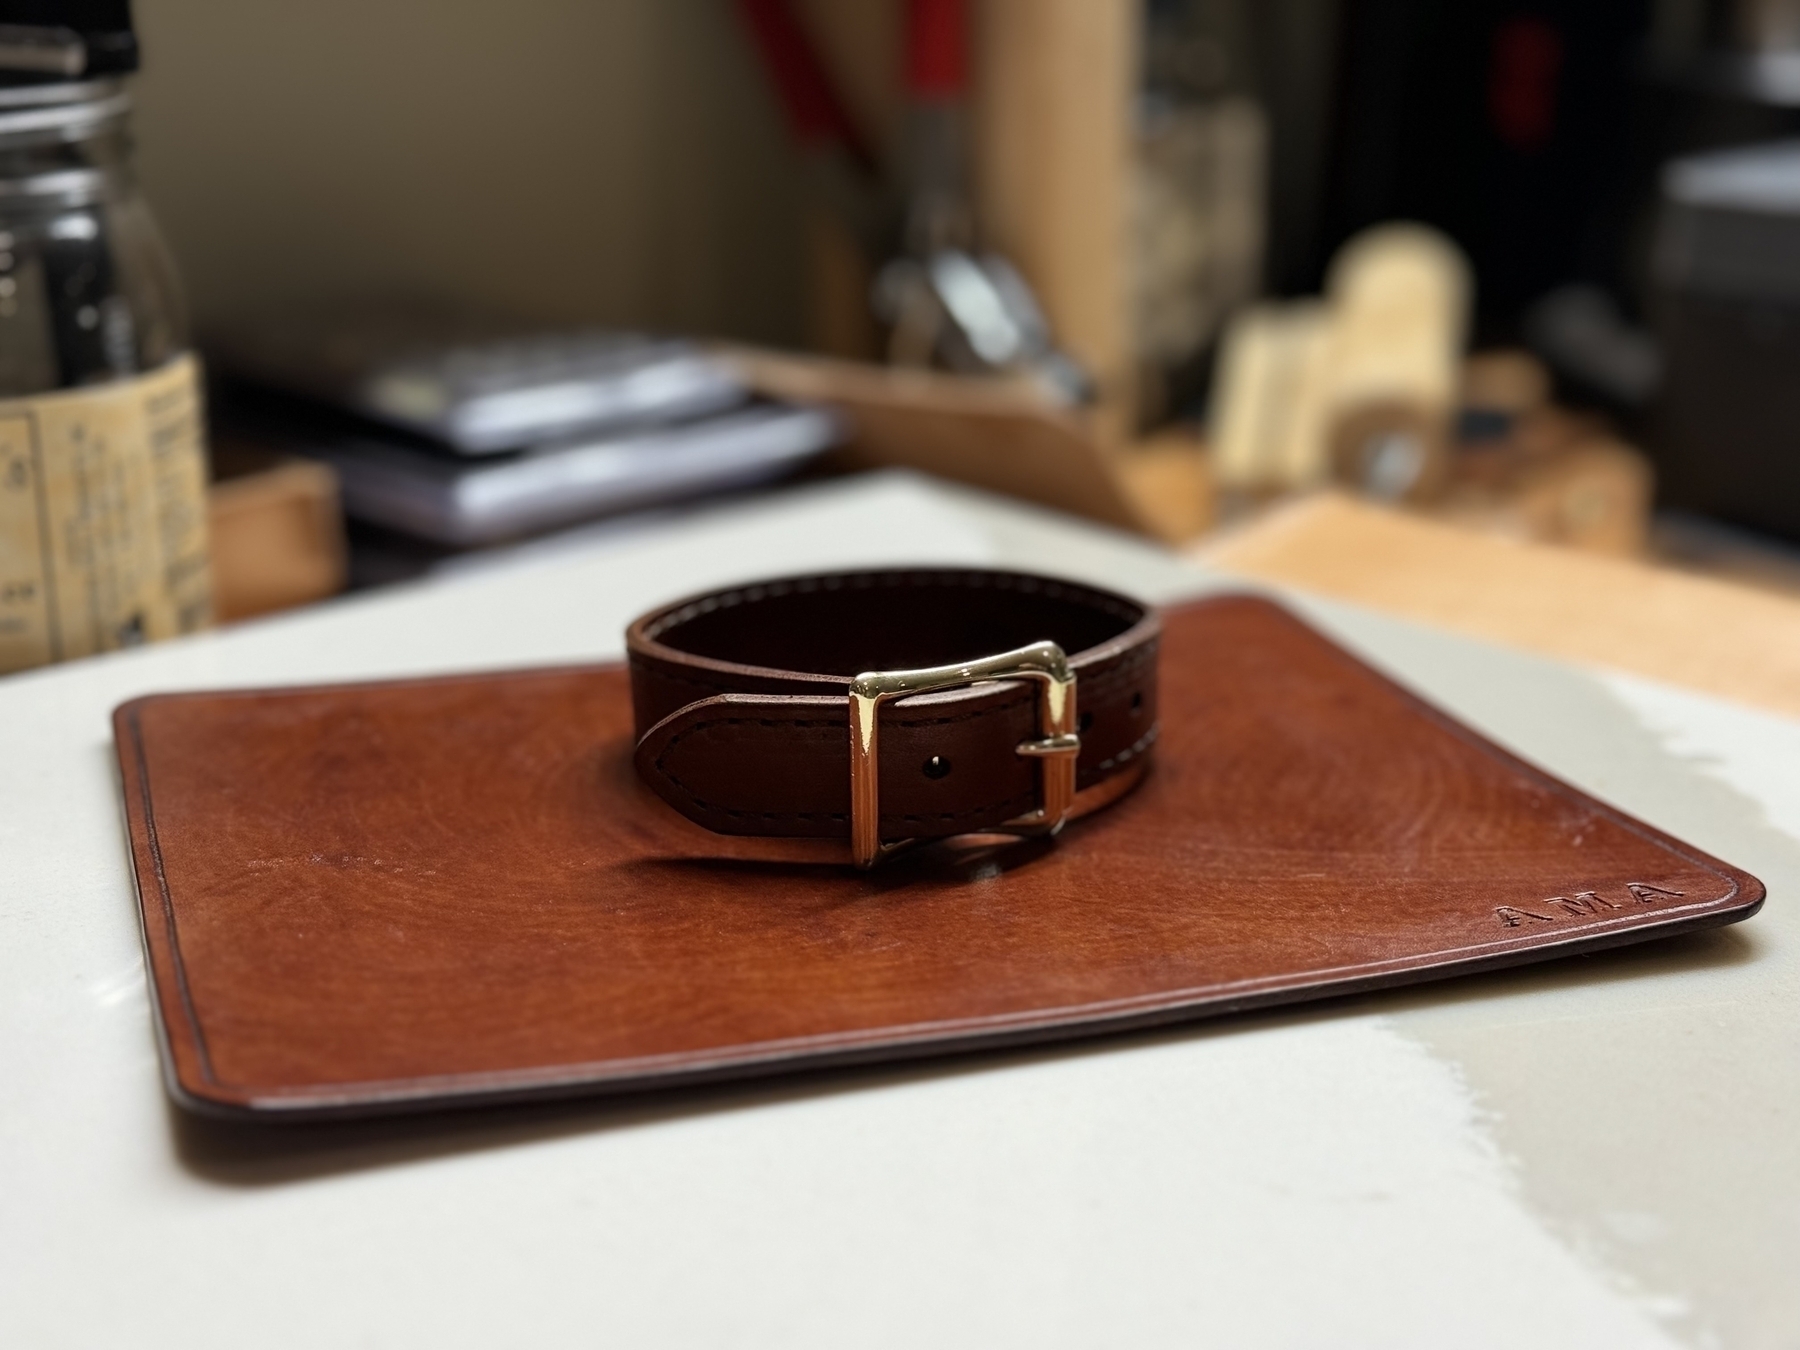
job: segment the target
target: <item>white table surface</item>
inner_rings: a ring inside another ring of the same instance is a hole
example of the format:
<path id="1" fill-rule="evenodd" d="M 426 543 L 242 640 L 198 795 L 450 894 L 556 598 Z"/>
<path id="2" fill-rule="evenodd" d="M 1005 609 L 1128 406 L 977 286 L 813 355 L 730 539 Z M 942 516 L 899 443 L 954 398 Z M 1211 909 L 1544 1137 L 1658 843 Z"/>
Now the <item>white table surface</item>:
<path id="1" fill-rule="evenodd" d="M 1573 669 L 1319 601 L 1294 602 L 1327 631 L 1531 759 L 1763 878 L 1771 899 L 1748 924 L 1615 953 L 1321 1006 L 1053 1049 L 603 1103 L 297 1132 L 194 1126 L 165 1103 L 156 1059 L 106 715 L 117 702 L 148 691 L 442 672 L 617 656 L 625 621 L 655 600 L 748 575 L 877 562 L 994 562 L 1084 576 L 1164 601 L 1220 581 L 1127 538 L 896 474 L 798 491 L 177 643 L 0 680 L 0 1347 L 440 1346 L 1797 1346 L 1800 1338 L 1800 1033 L 1794 897 L 1800 877 L 1800 725 L 1630 678 Z"/>

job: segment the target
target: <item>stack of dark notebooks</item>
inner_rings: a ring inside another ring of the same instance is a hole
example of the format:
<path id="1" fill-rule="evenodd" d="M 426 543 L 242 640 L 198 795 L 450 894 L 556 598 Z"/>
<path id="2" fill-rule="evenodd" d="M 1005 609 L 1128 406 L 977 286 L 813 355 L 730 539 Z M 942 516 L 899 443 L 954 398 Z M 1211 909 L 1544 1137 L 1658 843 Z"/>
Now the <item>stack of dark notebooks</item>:
<path id="1" fill-rule="evenodd" d="M 766 482 L 787 473 L 837 440 L 838 423 L 830 412 L 755 399 L 725 364 L 688 342 L 591 329 L 550 332 L 420 307 L 390 306 L 329 313 L 226 335 L 213 345 L 213 360 L 225 376 L 222 435 L 329 461 L 340 474 L 345 507 L 352 520 L 445 548 L 468 548 L 535 535 L 618 511 Z"/>

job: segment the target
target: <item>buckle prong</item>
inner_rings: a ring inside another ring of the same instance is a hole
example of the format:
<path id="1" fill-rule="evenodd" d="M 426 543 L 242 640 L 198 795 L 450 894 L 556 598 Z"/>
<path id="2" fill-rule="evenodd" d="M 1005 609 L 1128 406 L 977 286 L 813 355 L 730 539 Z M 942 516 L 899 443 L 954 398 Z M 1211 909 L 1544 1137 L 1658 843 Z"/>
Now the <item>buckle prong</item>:
<path id="1" fill-rule="evenodd" d="M 883 842 L 880 837 L 879 788 L 879 709 L 882 703 L 905 696 L 999 680 L 1026 679 L 1041 685 L 1037 702 L 1040 738 L 1019 743 L 1016 753 L 1040 760 L 1039 808 L 990 829 L 1023 834 L 1054 834 L 1066 820 L 1074 800 L 1080 738 L 1076 731 L 1076 677 L 1059 645 L 1046 641 L 964 664 L 909 670 L 863 672 L 852 681 L 850 694 L 851 806 L 851 851 L 856 865 L 865 868 L 912 841 Z"/>

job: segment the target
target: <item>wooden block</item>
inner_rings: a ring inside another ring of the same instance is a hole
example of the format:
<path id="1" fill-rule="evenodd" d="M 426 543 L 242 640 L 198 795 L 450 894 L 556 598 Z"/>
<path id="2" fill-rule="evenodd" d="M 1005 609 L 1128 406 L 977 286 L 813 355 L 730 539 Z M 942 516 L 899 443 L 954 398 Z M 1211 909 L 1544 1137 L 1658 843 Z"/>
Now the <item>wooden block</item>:
<path id="1" fill-rule="evenodd" d="M 1327 293 L 1333 316 L 1332 398 L 1337 407 L 1352 408 L 1361 402 L 1402 400 L 1448 410 L 1458 397 L 1471 282 L 1467 264 L 1452 242 L 1428 227 L 1399 224 L 1375 227 L 1353 238 L 1334 258 L 1327 281 Z"/>
<path id="2" fill-rule="evenodd" d="M 1475 533 L 1334 493 L 1301 498 L 1242 530 L 1199 547 L 1189 556 L 1242 576 L 1279 583 L 1477 636 L 1572 660 L 1628 671 L 1792 716 L 1800 716 L 1800 603 L 1752 589 L 1636 562 Z"/>
<path id="3" fill-rule="evenodd" d="M 1452 426 L 1461 377 L 1460 361 L 1469 292 L 1467 268 L 1452 243 L 1425 227 L 1393 224 L 1366 231 L 1348 243 L 1333 262 L 1325 301 L 1261 305 L 1240 312 L 1226 335 L 1211 419 L 1221 488 L 1254 493 L 1315 485 L 1333 477 L 1381 499 L 1423 501 L 1438 497 L 1450 479 Z"/>
<path id="4" fill-rule="evenodd" d="M 246 618 L 321 600 L 342 590 L 347 576 L 346 548 L 336 473 L 324 464 L 293 461 L 212 484 L 208 494 L 210 540 L 215 610 L 221 622 Z"/>
<path id="5" fill-rule="evenodd" d="M 1454 244 L 1436 231 L 1419 225 L 1393 224 L 1368 229 L 1340 249 L 1326 281 L 1333 326 L 1324 399 L 1327 454 L 1335 478 L 1381 500 L 1426 502 L 1439 496 L 1449 479 L 1452 437 L 1471 284 L 1468 266 Z"/>
<path id="6" fill-rule="evenodd" d="M 1320 484 L 1328 476 L 1323 421 L 1323 378 L 1331 330 L 1327 306 L 1316 301 L 1254 305 L 1240 312 L 1226 330 L 1214 398 L 1211 430 L 1215 448 L 1215 469 L 1221 489 L 1252 492 Z"/>

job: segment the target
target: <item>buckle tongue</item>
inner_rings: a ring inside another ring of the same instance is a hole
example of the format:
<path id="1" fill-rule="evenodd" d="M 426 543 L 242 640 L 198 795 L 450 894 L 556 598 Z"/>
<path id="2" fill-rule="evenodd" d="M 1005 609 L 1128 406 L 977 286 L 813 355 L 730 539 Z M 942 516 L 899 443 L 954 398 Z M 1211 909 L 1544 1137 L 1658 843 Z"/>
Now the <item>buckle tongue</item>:
<path id="1" fill-rule="evenodd" d="M 856 865 L 865 868 L 912 841 L 882 842 L 879 832 L 879 707 L 891 699 L 989 681 L 1025 679 L 1039 682 L 1038 711 L 1040 738 L 1021 742 L 1015 753 L 1040 760 L 1040 803 L 1037 809 L 988 830 L 1024 834 L 1053 834 L 1065 823 L 1074 799 L 1080 739 L 1076 731 L 1076 679 L 1060 646 L 1047 641 L 962 664 L 910 670 L 863 672 L 852 681 L 850 691 L 851 804 L 851 851 Z"/>

